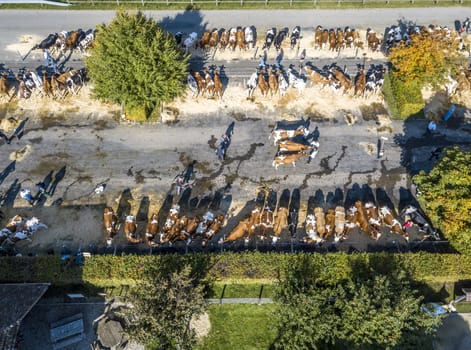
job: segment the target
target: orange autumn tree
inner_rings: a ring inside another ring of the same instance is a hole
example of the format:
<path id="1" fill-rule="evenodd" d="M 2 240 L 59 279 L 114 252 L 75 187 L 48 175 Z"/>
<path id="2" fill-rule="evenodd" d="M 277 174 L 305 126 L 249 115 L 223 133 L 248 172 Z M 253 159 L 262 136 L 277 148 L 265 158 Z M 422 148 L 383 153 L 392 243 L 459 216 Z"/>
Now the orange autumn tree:
<path id="1" fill-rule="evenodd" d="M 458 50 L 459 38 L 452 34 L 448 35 L 442 30 L 429 31 L 423 28 L 419 33 L 411 35 L 408 44 L 402 43 L 398 46 L 392 49 L 389 55 L 389 59 L 392 64 L 392 73 L 394 77 L 404 82 L 413 82 L 418 83 L 422 86 L 430 85 L 435 88 L 442 84 L 449 75 L 454 77 L 463 59 Z"/>

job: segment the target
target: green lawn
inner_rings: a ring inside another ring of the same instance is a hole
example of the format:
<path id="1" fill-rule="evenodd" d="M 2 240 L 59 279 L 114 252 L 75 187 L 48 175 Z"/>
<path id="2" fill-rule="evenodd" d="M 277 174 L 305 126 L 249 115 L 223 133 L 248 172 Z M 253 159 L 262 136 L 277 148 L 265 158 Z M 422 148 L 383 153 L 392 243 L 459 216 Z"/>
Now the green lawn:
<path id="1" fill-rule="evenodd" d="M 273 313 L 276 307 L 274 304 L 254 305 L 232 305 L 225 304 L 221 305 L 210 305 L 209 312 L 211 324 L 211 330 L 208 336 L 203 339 L 201 343 L 196 349 L 201 350 L 256 350 L 267 349 L 276 336 Z"/>

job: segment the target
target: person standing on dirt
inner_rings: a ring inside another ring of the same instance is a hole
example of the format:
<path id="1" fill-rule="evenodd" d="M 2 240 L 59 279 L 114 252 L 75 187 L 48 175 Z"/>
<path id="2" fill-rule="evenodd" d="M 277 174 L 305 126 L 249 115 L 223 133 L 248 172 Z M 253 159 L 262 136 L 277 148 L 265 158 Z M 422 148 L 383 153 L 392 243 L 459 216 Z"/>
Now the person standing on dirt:
<path id="1" fill-rule="evenodd" d="M 20 197 L 28 201 L 30 205 L 34 205 L 35 198 L 32 195 L 30 190 L 28 189 L 24 188 L 20 190 Z"/>

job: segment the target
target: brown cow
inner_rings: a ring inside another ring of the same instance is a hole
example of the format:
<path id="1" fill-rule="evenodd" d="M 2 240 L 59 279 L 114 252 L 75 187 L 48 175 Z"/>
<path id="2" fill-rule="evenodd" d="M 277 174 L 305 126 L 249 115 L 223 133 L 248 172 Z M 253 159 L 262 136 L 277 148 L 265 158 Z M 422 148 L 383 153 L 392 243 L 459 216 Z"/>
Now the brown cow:
<path id="1" fill-rule="evenodd" d="M 214 29 L 211 34 L 209 41 L 209 46 L 214 48 L 215 47 L 216 47 L 219 41 L 219 34 L 217 29 Z"/>
<path id="2" fill-rule="evenodd" d="M 352 87 L 352 83 L 351 80 L 337 67 L 335 66 L 330 69 L 330 70 L 334 75 L 336 80 L 339 82 L 344 91 L 344 92 L 348 92 L 351 88 Z"/>
<path id="3" fill-rule="evenodd" d="M 321 47 L 322 49 L 325 48 L 329 40 L 329 31 L 326 29 L 325 28 L 322 32 L 321 37 Z"/>
<path id="4" fill-rule="evenodd" d="M 335 51 L 337 45 L 336 42 L 336 35 L 334 29 L 330 29 L 329 32 L 329 50 L 334 51 Z"/>
<path id="5" fill-rule="evenodd" d="M 325 218 L 325 225 L 326 237 L 327 237 L 331 236 L 334 232 L 335 226 L 335 210 L 331 208 L 329 208 L 326 213 Z"/>
<path id="6" fill-rule="evenodd" d="M 338 51 L 340 51 L 344 46 L 344 34 L 342 29 L 341 28 L 337 28 L 336 37 L 336 45 L 335 49 Z"/>
<path id="7" fill-rule="evenodd" d="M 377 240 L 380 238 L 381 234 L 374 229 L 372 227 L 369 222 L 367 214 L 366 209 L 361 201 L 357 200 L 354 205 L 357 209 L 358 213 L 358 222 L 360 227 L 362 231 L 370 235 L 373 239 Z"/>
<path id="8" fill-rule="evenodd" d="M 273 228 L 275 237 L 273 237 L 273 241 L 276 242 L 277 238 L 279 237 L 281 233 L 288 225 L 288 209 L 284 207 L 280 207 L 277 211 L 274 222 L 274 226 Z"/>
<path id="9" fill-rule="evenodd" d="M 223 52 L 229 43 L 229 32 L 228 30 L 224 30 L 221 34 L 219 42 L 219 47 Z"/>
<path id="10" fill-rule="evenodd" d="M 380 48 L 381 42 L 379 38 L 377 36 L 375 31 L 370 28 L 368 28 L 366 35 L 367 47 L 373 51 L 374 52 Z"/>
<path id="11" fill-rule="evenodd" d="M 289 138 L 293 138 L 296 136 L 300 135 L 307 136 L 309 133 L 309 129 L 305 127 L 301 127 L 295 130 L 287 130 L 281 129 L 273 130 L 270 136 L 271 137 L 273 137 L 274 141 L 274 145 L 276 146 L 279 140 L 287 139 Z"/>
<path id="12" fill-rule="evenodd" d="M 206 85 L 206 90 L 211 97 L 214 96 L 214 92 L 215 84 L 213 79 L 208 70 L 209 69 L 204 69 L 203 71 L 205 75 L 204 78 Z"/>
<path id="13" fill-rule="evenodd" d="M 344 240 L 345 228 L 346 221 L 345 210 L 343 206 L 337 206 L 335 209 L 335 239 L 334 237 L 335 243 L 339 241 Z"/>
<path id="14" fill-rule="evenodd" d="M 203 33 L 202 37 L 199 41 L 199 46 L 202 50 L 206 50 L 209 49 L 210 45 L 209 43 L 210 43 L 211 32 L 208 30 Z"/>
<path id="15" fill-rule="evenodd" d="M 290 140 L 282 140 L 277 142 L 279 152 L 294 152 L 307 151 L 314 148 L 319 148 L 319 142 L 315 141 L 312 141 L 309 145 L 305 144 L 301 144 Z"/>
<path id="16" fill-rule="evenodd" d="M 139 243 L 143 241 L 137 236 L 137 226 L 135 218 L 133 215 L 127 215 L 125 221 L 125 225 L 124 230 L 126 238 L 130 243 Z"/>
<path id="17" fill-rule="evenodd" d="M 112 208 L 110 207 L 105 207 L 104 212 L 104 225 L 106 230 L 107 238 L 107 245 L 111 245 L 113 239 L 117 233 L 118 229 L 118 220 Z"/>
<path id="18" fill-rule="evenodd" d="M 295 167 L 295 163 L 300 160 L 303 156 L 309 156 L 309 153 L 306 151 L 299 151 L 301 152 L 294 153 L 282 154 L 278 154 L 276 155 L 272 164 L 275 168 L 277 170 L 279 165 L 283 165 L 292 164 L 294 168 Z"/>
<path id="19" fill-rule="evenodd" d="M 324 240 L 327 238 L 325 220 L 324 209 L 321 207 L 317 207 L 314 209 L 314 213 L 316 225 L 316 229 L 317 233 L 320 238 L 320 239 Z"/>
<path id="20" fill-rule="evenodd" d="M 197 71 L 193 73 L 193 77 L 194 77 L 197 83 L 198 89 L 198 93 L 202 95 L 205 93 L 206 89 L 206 83 L 205 79 L 201 76 L 199 72 L 197 72 Z"/>
<path id="21" fill-rule="evenodd" d="M 24 225 L 25 222 L 21 215 L 15 215 L 4 227 L 13 233 L 14 233 L 18 230 L 22 230 L 21 229 Z"/>
<path id="22" fill-rule="evenodd" d="M 171 209 L 170 209 L 163 227 L 163 231 L 164 233 L 168 233 L 171 229 L 177 222 L 179 217 L 180 211 L 180 207 L 178 204 L 174 204 L 176 205 L 173 205 Z"/>
<path id="23" fill-rule="evenodd" d="M 270 68 L 269 73 L 268 82 L 270 94 L 271 94 L 271 97 L 278 92 L 278 86 L 279 86 L 277 77 L 274 73 L 274 70 Z"/>
<path id="24" fill-rule="evenodd" d="M 260 224 L 261 238 L 264 239 L 268 231 L 269 230 L 274 228 L 274 217 L 273 212 L 270 208 L 266 207 L 263 211 L 260 216 Z"/>
<path id="25" fill-rule="evenodd" d="M 229 44 L 228 44 L 231 50 L 234 51 L 237 43 L 237 35 L 236 37 L 237 32 L 237 28 L 231 28 L 229 32 Z"/>
<path id="26" fill-rule="evenodd" d="M 361 68 L 359 68 L 355 81 L 354 95 L 356 96 L 359 95 L 364 96 L 365 89 L 366 83 L 366 76 L 363 67 Z"/>
<path id="27" fill-rule="evenodd" d="M 390 228 L 391 232 L 401 235 L 407 242 L 409 240 L 409 236 L 408 234 L 403 228 L 401 224 L 393 215 L 393 211 L 389 208 L 386 206 L 384 206 L 380 208 L 380 210 L 379 214 L 384 225 Z"/>
<path id="28" fill-rule="evenodd" d="M 239 222 L 238 224 L 232 231 L 229 235 L 223 242 L 223 243 L 232 242 L 238 239 L 243 237 L 246 234 L 250 234 L 250 226 L 249 219 L 245 219 L 245 220 Z"/>
<path id="29" fill-rule="evenodd" d="M 262 96 L 267 96 L 269 90 L 269 86 L 265 78 L 265 69 L 262 69 L 258 76 L 257 85 L 259 88 L 262 94 Z"/>
<path id="30" fill-rule="evenodd" d="M 321 49 L 322 47 L 322 26 L 320 25 L 318 25 L 315 30 L 314 35 L 315 36 L 314 43 L 314 48 L 317 49 Z"/>
<path id="31" fill-rule="evenodd" d="M 0 76 L 0 95 L 4 95 L 5 93 L 9 98 L 10 96 L 10 94 L 11 86 L 8 80 L 8 75 L 6 72 L 2 72 Z"/>
<path id="32" fill-rule="evenodd" d="M 243 30 L 240 28 L 238 28 L 236 33 L 236 37 L 237 45 L 240 50 L 246 50 L 245 38 L 245 34 Z"/>
<path id="33" fill-rule="evenodd" d="M 144 235 L 144 239 L 147 245 L 151 246 L 155 246 L 158 244 L 153 240 L 155 239 L 158 232 L 159 227 L 158 220 L 158 215 L 154 212 L 151 217 L 150 217 L 146 226 L 145 234 Z"/>
<path id="34" fill-rule="evenodd" d="M 251 234 L 255 233 L 256 228 L 259 227 L 260 223 L 261 213 L 261 207 L 257 205 L 252 211 L 249 220 L 249 233 Z"/>
<path id="35" fill-rule="evenodd" d="M 345 232 L 344 237 L 345 239 L 352 229 L 358 226 L 359 226 L 358 221 L 358 211 L 356 207 L 352 206 L 348 208 L 346 215 Z"/>
<path id="36" fill-rule="evenodd" d="M 311 82 L 316 85 L 319 84 L 322 88 L 329 84 L 329 79 L 324 76 L 315 70 L 310 66 L 306 65 L 305 69 Z"/>
<path id="37" fill-rule="evenodd" d="M 207 241 L 211 240 L 220 230 L 223 225 L 224 221 L 224 215 L 220 214 L 217 214 L 209 226 L 207 231 L 204 233 L 203 238 L 202 244 L 203 248 L 206 245 Z"/>
<path id="38" fill-rule="evenodd" d="M 317 230 L 316 219 L 314 214 L 308 214 L 306 218 L 305 225 L 306 238 L 305 236 L 304 238 L 304 242 L 309 244 L 322 242 L 322 240 L 319 236 Z"/>
<path id="39" fill-rule="evenodd" d="M 48 97 L 52 97 L 53 95 L 53 91 L 51 86 L 51 82 L 49 78 L 47 76 L 47 71 L 45 70 L 43 70 L 43 75 L 42 79 L 43 87 L 43 91 L 44 95 Z"/>
<path id="40" fill-rule="evenodd" d="M 365 207 L 368 220 L 369 223 L 371 228 L 374 231 L 374 235 L 378 240 L 381 235 L 381 219 L 380 221 L 378 210 L 375 204 L 371 202 L 367 202 L 366 204 L 365 202 Z"/>
<path id="41" fill-rule="evenodd" d="M 214 82 L 213 97 L 216 93 L 216 96 L 220 99 L 222 99 L 223 91 L 223 87 L 222 82 L 220 78 L 220 76 L 217 70 L 214 70 L 214 78 L 213 80 Z"/>

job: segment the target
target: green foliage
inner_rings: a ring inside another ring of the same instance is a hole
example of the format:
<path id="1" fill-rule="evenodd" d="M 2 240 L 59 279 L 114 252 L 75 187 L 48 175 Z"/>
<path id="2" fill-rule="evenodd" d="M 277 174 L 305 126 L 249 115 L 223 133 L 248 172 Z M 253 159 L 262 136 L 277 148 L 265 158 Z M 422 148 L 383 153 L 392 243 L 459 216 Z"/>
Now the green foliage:
<path id="1" fill-rule="evenodd" d="M 391 114 L 396 119 L 404 120 L 412 116 L 421 115 L 425 104 L 422 96 L 420 83 L 416 81 L 403 81 L 393 74 L 390 73 L 385 76 L 385 80 L 383 86 L 383 93 Z"/>
<path id="2" fill-rule="evenodd" d="M 99 25 L 94 45 L 89 56 L 85 60 L 93 85 L 94 94 L 99 99 L 119 104 L 124 104 L 126 110 L 144 109 L 147 117 L 161 103 L 170 101 L 183 93 L 184 89 L 189 57 L 178 48 L 172 35 L 164 31 L 160 25 L 140 12 L 133 14 L 122 11 L 118 11 L 115 18 L 108 24 Z M 133 117 L 132 113 L 127 117 Z"/>
<path id="3" fill-rule="evenodd" d="M 223 283 L 261 283 L 270 284 L 285 277 L 286 267 L 300 260 L 306 260 L 311 268 L 322 273 L 319 278 L 326 281 L 333 280 L 338 281 L 348 279 L 352 272 L 352 266 L 375 262 L 375 266 L 383 266 L 382 273 L 387 273 L 391 266 L 399 266 L 415 280 L 425 282 L 429 281 L 440 282 L 471 279 L 471 255 L 415 253 L 394 254 L 372 253 L 347 254 L 343 253 L 323 254 L 299 253 L 295 254 L 248 252 L 247 253 L 203 254 L 179 255 L 175 254 L 161 255 L 125 255 L 121 256 L 105 255 L 97 255 L 86 259 L 86 264 L 82 267 L 65 265 L 58 256 L 24 257 L 0 257 L 0 283 L 27 282 L 50 282 L 56 285 L 87 283 L 99 287 L 114 287 L 124 285 L 135 285 L 147 274 L 153 274 L 154 269 L 170 272 L 181 266 L 188 264 L 192 265 L 193 273 L 198 275 L 199 280 L 216 281 Z"/>
<path id="4" fill-rule="evenodd" d="M 196 349 L 207 350 L 241 350 L 268 349 L 269 345 L 276 337 L 276 332 L 273 314 L 277 307 L 273 304 L 257 305 L 238 305 L 223 304 L 209 306 L 209 313 L 211 324 L 211 329 L 209 335 L 201 340 Z"/>
<path id="5" fill-rule="evenodd" d="M 471 152 L 463 151 L 458 146 L 445 150 L 443 157 L 428 174 L 422 171 L 412 179 L 416 183 L 421 194 L 418 199 L 422 207 L 431 220 L 434 226 L 440 229 L 453 246 L 459 251 L 463 253 L 471 254 Z"/>
<path id="6" fill-rule="evenodd" d="M 152 349 L 191 349 L 196 343 L 196 333 L 190 326 L 190 322 L 193 317 L 197 317 L 205 311 L 205 305 L 203 297 L 203 287 L 192 273 L 192 269 L 188 264 L 180 269 L 170 273 L 153 270 L 154 274 L 149 274 L 132 289 L 130 299 L 133 307 L 127 310 L 132 321 L 125 330 L 131 339 L 147 345 L 152 344 Z"/>
<path id="7" fill-rule="evenodd" d="M 274 349 L 416 349 L 430 349 L 432 337 L 441 321 L 421 311 L 420 306 L 422 299 L 410 285 L 401 270 L 396 267 L 390 268 L 387 275 L 382 272 L 384 265 L 378 268 L 373 261 L 357 262 L 351 268 L 350 278 L 327 280 L 322 278 L 322 271 L 313 270 L 309 259 L 297 259 L 287 270 L 285 274 L 286 278 L 281 282 L 278 294 L 280 309 L 278 313 L 278 336 L 273 345 Z"/>

